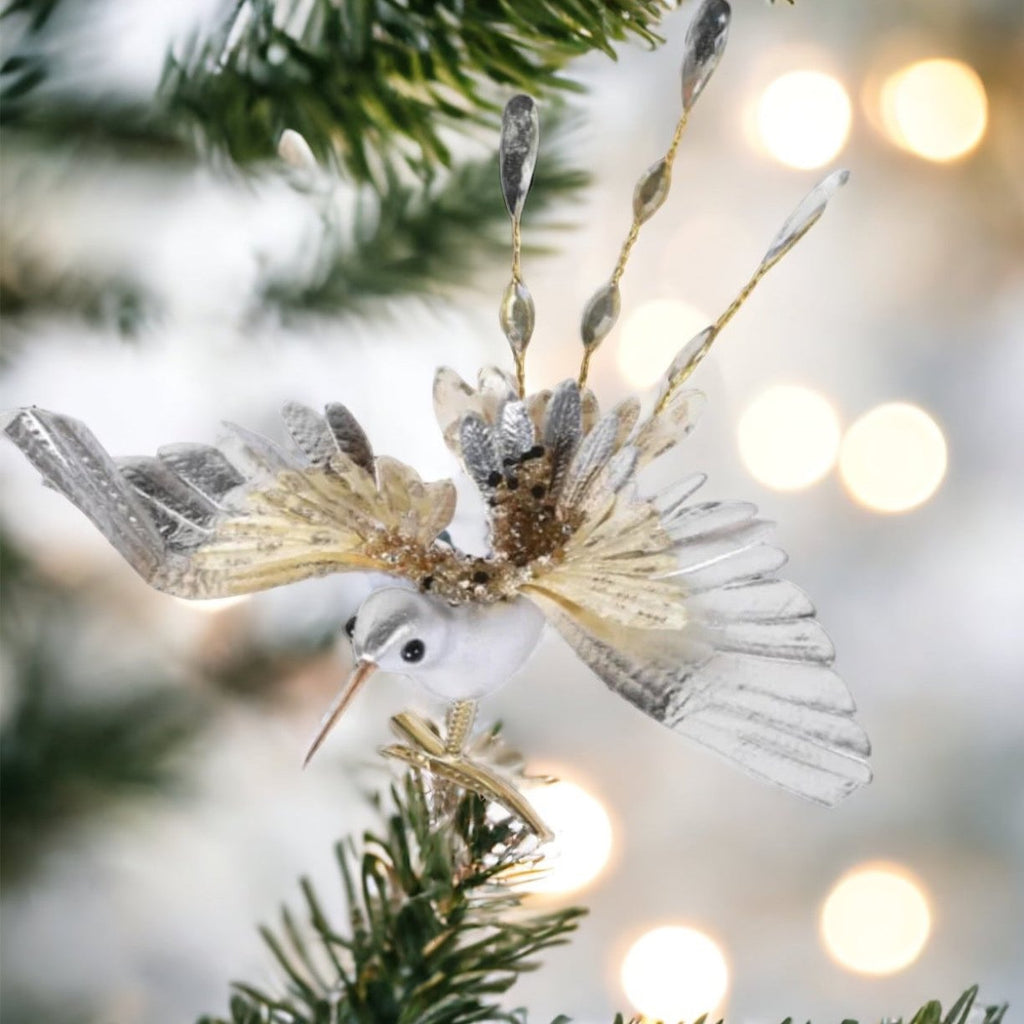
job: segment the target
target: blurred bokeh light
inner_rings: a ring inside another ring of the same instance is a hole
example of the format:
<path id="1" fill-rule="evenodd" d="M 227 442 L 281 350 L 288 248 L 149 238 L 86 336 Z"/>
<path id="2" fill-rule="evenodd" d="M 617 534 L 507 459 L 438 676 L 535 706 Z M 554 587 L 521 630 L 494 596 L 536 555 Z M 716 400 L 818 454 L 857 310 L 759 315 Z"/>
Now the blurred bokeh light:
<path id="1" fill-rule="evenodd" d="M 962 61 L 946 58 L 933 58 L 915 62 L 896 71 L 885 80 L 880 91 L 881 120 L 889 139 L 898 146 L 922 158 L 937 162 L 947 162 L 966 156 L 978 146 L 985 134 L 988 116 L 988 102 L 984 84 L 975 70 Z"/>
<path id="2" fill-rule="evenodd" d="M 817 70 L 793 70 L 778 77 L 763 90 L 757 102 L 755 119 L 758 138 L 765 151 L 781 163 L 797 169 L 813 169 L 826 165 L 841 152 L 849 137 L 852 115 L 851 102 L 844 86 L 833 76 Z"/>
<path id="3" fill-rule="evenodd" d="M 744 464 L 755 479 L 776 490 L 785 491 L 803 489 L 821 480 L 835 464 L 840 440 L 840 426 L 836 412 L 824 396 L 806 387 L 786 384 L 769 387 L 750 403 L 739 419 L 737 433 L 739 452 Z"/>
<path id="4" fill-rule="evenodd" d="M 842 877 L 833 888 L 823 906 L 821 917 L 821 933 L 830 956 L 838 963 L 851 971 L 874 975 L 891 974 L 904 969 L 917 959 L 927 942 L 931 928 L 931 915 L 923 887 L 908 871 L 896 865 L 878 863 L 857 867 Z"/>
<path id="5" fill-rule="evenodd" d="M 633 389 L 644 389 L 653 385 L 668 368 L 673 359 L 686 342 L 709 324 L 710 320 L 702 311 L 686 302 L 676 299 L 655 299 L 642 304 L 625 317 L 616 350 L 616 361 L 622 377 Z"/>
<path id="6" fill-rule="evenodd" d="M 690 1020 L 714 1011 L 724 999 L 728 987 L 729 973 L 725 957 L 721 949 L 709 936 L 694 928 L 678 925 L 668 925 L 655 928 L 645 933 L 631 945 L 622 963 L 621 978 L 624 991 L 635 1009 L 653 1020 Z"/>
<path id="7" fill-rule="evenodd" d="M 921 505 L 933 495 L 945 476 L 947 465 L 947 447 L 941 428 L 926 411 L 910 403 L 894 402 L 884 404 L 868 411 L 850 426 L 843 437 L 839 457 L 840 474 L 848 491 L 857 502 L 870 509 L 881 512 L 904 512 Z"/>
<path id="8" fill-rule="evenodd" d="M 598 799 L 575 782 L 560 779 L 550 784 L 531 790 L 529 798 L 542 819 L 555 834 L 555 840 L 545 847 L 539 866 L 541 873 L 522 887 L 527 891 L 538 894 L 565 895 L 583 890 L 596 879 L 607 865 L 613 847 L 613 831 L 608 812 Z"/>

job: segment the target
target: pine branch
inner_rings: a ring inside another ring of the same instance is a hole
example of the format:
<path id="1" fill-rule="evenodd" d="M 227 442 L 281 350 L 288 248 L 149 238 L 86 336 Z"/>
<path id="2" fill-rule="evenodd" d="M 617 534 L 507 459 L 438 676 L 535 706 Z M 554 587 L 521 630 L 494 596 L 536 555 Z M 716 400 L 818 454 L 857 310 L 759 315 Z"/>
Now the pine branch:
<path id="1" fill-rule="evenodd" d="M 512 872 L 529 870 L 536 858 L 521 826 L 509 819 L 493 822 L 479 796 L 427 789 L 421 777 L 411 773 L 391 791 L 391 810 L 386 812 L 384 833 L 365 833 L 361 849 L 351 838 L 336 844 L 336 855 L 347 911 L 344 921 L 332 920 L 310 882 L 302 878 L 303 921 L 285 907 L 278 930 L 262 927 L 261 934 L 283 975 L 279 990 L 271 993 L 246 983 L 235 983 L 227 1017 L 203 1016 L 196 1024 L 469 1024 L 475 1021 L 527 1022 L 524 1009 L 509 1011 L 491 998 L 507 992 L 522 972 L 538 968 L 537 954 L 567 941 L 585 910 L 572 908 L 546 914 L 527 914 L 503 881 Z M 939 1001 L 928 1002 L 907 1023 L 911 1024 L 1001 1024 L 1007 1006 L 976 1007 L 978 987 L 965 991 L 944 1017 Z M 706 1014 L 693 1024 L 711 1024 Z M 569 1018 L 559 1017 L 552 1024 L 567 1024 Z M 627 1024 L 621 1013 L 613 1024 Z"/>
<path id="2" fill-rule="evenodd" d="M 248 29 L 232 40 L 230 61 L 213 69 L 202 60 L 187 74 L 184 65 L 172 63 L 160 98 L 149 106 L 111 101 L 82 101 L 57 90 L 34 88 L 51 73 L 49 53 L 65 31 L 52 14 L 61 1 L 10 3 L 4 13 L 31 19 L 24 48 L 5 63 L 3 118 L 8 137 L 29 160 L 60 147 L 72 147 L 69 169 L 91 155 L 187 164 L 218 147 L 232 151 L 232 134 L 240 125 L 260 139 L 242 147 L 249 156 L 272 154 L 282 125 L 304 128 L 315 148 L 333 153 L 334 172 L 364 180 L 354 222 L 344 227 L 326 218 L 320 252 L 311 276 L 268 280 L 256 300 L 284 312 L 363 312 L 371 299 L 405 293 L 431 295 L 465 281 L 480 260 L 506 253 L 506 218 L 496 189 L 493 157 L 441 169 L 451 158 L 439 137 L 497 117 L 493 98 L 518 86 L 536 92 L 570 85 L 557 72 L 569 57 L 634 32 L 650 43 L 656 39 L 649 27 L 661 10 L 661 0 L 634 0 L 616 5 L 580 0 L 562 5 L 544 0 L 544 15 L 512 32 L 509 41 L 486 42 L 507 18 L 518 23 L 525 15 L 520 5 L 480 3 L 454 21 L 448 5 L 395 6 L 369 2 L 361 31 L 390 33 L 388 45 L 373 46 L 367 67 L 355 67 L 361 78 L 345 85 L 302 76 L 289 86 L 278 81 L 272 103 L 263 93 L 287 67 L 257 29 L 273 20 L 275 5 L 265 0 L 235 4 L 234 13 L 255 10 Z M 99 275 L 93 266 L 51 267 L 47 252 L 36 249 L 31 235 L 12 245 L 9 230 L 0 261 L 0 300 L 8 318 L 55 312 L 113 324 L 129 338 L 160 312 L 159 298 L 130 277 Z M 358 4 L 313 0 L 297 46 L 304 53 L 330 55 L 337 75 L 349 68 L 335 47 L 338 17 L 348 25 Z M 450 74 L 466 95 L 454 108 L 448 84 L 408 94 L 390 64 L 414 36 L 427 50 L 425 80 L 446 77 L 439 54 L 468 63 Z M 588 179 L 546 148 L 531 199 L 532 212 L 556 199 L 576 195 Z M 390 92 L 416 110 L 374 126 L 365 121 Z M 347 138 L 358 139 L 360 170 L 349 165 L 330 140 Z M 414 162 L 423 178 L 411 180 L 402 170 L 411 135 L 424 142 Z M 328 111 L 312 130 L 306 117 L 291 118 L 289 110 L 319 109 L 326 102 Z M 220 104 L 227 89 L 234 114 L 213 115 L 203 104 Z M 17 177 L 8 180 L 7 209 L 17 212 Z M 372 162 L 380 173 L 367 184 L 363 174 Z M 387 83 L 369 81 L 370 73 L 391 75 Z M 473 53 L 483 50 L 482 66 L 473 69 Z M 499 60 L 507 44 L 519 57 Z"/>
<path id="3" fill-rule="evenodd" d="M 461 164 L 435 185 L 406 185 L 392 175 L 381 197 L 366 188 L 360 193 L 351 227 L 343 228 L 332 220 L 325 220 L 321 249 L 312 274 L 304 279 L 275 278 L 267 282 L 261 295 L 261 304 L 279 308 L 284 314 L 360 312 L 371 302 L 384 297 L 406 295 L 434 296 L 470 282 L 483 261 L 507 259 L 509 250 L 508 219 L 498 191 L 497 153 L 486 158 Z M 557 136 L 539 164 L 529 203 L 532 215 L 540 214 L 556 201 L 575 197 L 590 179 L 586 172 L 571 168 L 558 151 L 557 135 L 563 126 L 556 115 L 549 130 Z"/>
<path id="4" fill-rule="evenodd" d="M 569 59 L 598 48 L 614 58 L 613 43 L 633 34 L 652 46 L 660 41 L 653 29 L 667 7 L 663 0 L 415 0 L 318 0 L 288 4 L 275 0 L 240 0 L 216 37 L 194 41 L 184 58 L 169 60 L 161 93 L 170 115 L 206 147 L 227 152 L 239 165 L 271 156 L 283 129 L 300 131 L 319 159 L 336 164 L 352 179 L 385 188 L 389 175 L 405 167 L 424 179 L 453 161 L 444 134 L 481 125 L 496 131 L 502 98 L 520 89 L 542 96 L 579 87 L 560 73 Z"/>
<path id="5" fill-rule="evenodd" d="M 527 916 L 517 905 L 519 900 L 500 882 L 503 874 L 530 863 L 527 835 L 516 821 L 491 822 L 482 799 L 474 795 L 461 796 L 451 817 L 439 823 L 436 808 L 422 783 L 410 776 L 391 792 L 393 809 L 387 813 L 385 832 L 365 835 L 362 850 L 350 840 L 337 844 L 337 860 L 348 909 L 346 925 L 331 921 L 308 880 L 302 882 L 305 921 L 303 926 L 285 909 L 280 931 L 261 931 L 285 978 L 280 994 L 270 994 L 247 984 L 236 984 L 228 1018 L 202 1017 L 202 1024 L 289 1020 L 294 1024 L 332 1021 L 338 1024 L 467 1024 L 474 1021 L 522 1021 L 522 1012 L 505 1010 L 493 998 L 506 992 L 523 972 L 537 968 L 536 954 L 566 941 L 584 911 L 574 908 Z"/>

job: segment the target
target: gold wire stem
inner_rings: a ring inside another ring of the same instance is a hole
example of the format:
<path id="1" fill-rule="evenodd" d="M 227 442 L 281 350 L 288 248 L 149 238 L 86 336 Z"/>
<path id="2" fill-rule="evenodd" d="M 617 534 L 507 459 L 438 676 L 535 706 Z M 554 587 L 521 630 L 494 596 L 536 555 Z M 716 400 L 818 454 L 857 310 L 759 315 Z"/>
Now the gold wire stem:
<path id="1" fill-rule="evenodd" d="M 712 337 L 716 336 L 729 322 L 747 300 L 757 285 L 763 278 L 770 268 L 762 265 L 748 281 L 715 323 Z"/>
<path id="2" fill-rule="evenodd" d="M 634 218 L 629 231 L 621 249 L 619 257 L 610 279 L 612 284 L 618 285 L 623 275 L 627 261 L 638 237 L 641 224 L 640 219 Z"/>
<path id="3" fill-rule="evenodd" d="M 628 261 L 639 234 L 640 229 L 644 221 L 639 212 L 635 210 L 629 231 L 623 243 L 610 279 L 610 285 L 617 287 L 623 275 Z M 668 166 L 669 174 L 688 122 L 688 111 L 684 111 L 677 123 L 669 146 L 663 158 Z M 588 376 L 592 349 L 586 348 L 584 352 L 578 379 L 579 388 L 584 388 Z"/>
<path id="4" fill-rule="evenodd" d="M 655 406 L 652 415 L 656 416 L 665 408 L 674 393 L 692 374 L 704 357 L 722 330 L 745 303 L 759 282 L 763 279 L 774 264 L 766 265 L 762 263 L 725 310 L 716 321 L 703 346 L 697 351 L 683 370 L 670 380 L 669 384 Z"/>
<path id="5" fill-rule="evenodd" d="M 519 400 L 525 399 L 526 395 L 525 372 L 525 354 L 514 353 L 514 357 L 516 382 Z"/>
<path id="6" fill-rule="evenodd" d="M 517 284 L 523 284 L 521 261 L 522 246 L 521 225 L 519 218 L 515 216 L 512 221 L 512 265 L 511 269 L 513 281 Z M 526 398 L 525 359 L 525 350 L 519 351 L 514 349 L 513 353 L 518 396 L 521 401 Z"/>
<path id="7" fill-rule="evenodd" d="M 512 222 L 512 275 L 514 280 L 518 283 L 522 283 L 521 264 L 521 227 L 519 219 L 515 218 Z"/>
<path id="8" fill-rule="evenodd" d="M 618 285 L 623 275 L 626 264 L 637 239 L 643 220 L 635 213 L 630 229 L 622 246 L 618 260 L 611 276 L 611 283 Z M 664 158 L 670 169 L 673 163 L 688 121 L 688 112 L 684 112 L 677 123 L 673 136 Z"/>
<path id="9" fill-rule="evenodd" d="M 579 374 L 578 385 L 581 390 L 584 388 L 588 374 L 591 357 L 593 349 L 584 349 L 584 353 Z"/>
<path id="10" fill-rule="evenodd" d="M 449 704 L 446 716 L 446 728 L 445 753 L 451 755 L 461 754 L 466 740 L 471 730 L 476 714 L 477 703 L 472 700 L 458 700 Z"/>

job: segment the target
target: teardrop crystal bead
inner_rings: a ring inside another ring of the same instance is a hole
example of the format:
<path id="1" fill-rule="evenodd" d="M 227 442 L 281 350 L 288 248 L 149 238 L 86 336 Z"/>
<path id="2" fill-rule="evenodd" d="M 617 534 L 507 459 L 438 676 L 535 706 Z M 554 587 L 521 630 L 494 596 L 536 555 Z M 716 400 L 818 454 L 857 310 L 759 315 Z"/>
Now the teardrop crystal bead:
<path id="1" fill-rule="evenodd" d="M 761 264 L 762 270 L 766 270 L 779 261 L 800 240 L 822 215 L 830 199 L 849 180 L 849 170 L 841 169 L 829 174 L 805 196 L 787 219 L 766 252 Z"/>
<path id="2" fill-rule="evenodd" d="M 620 291 L 616 284 L 608 282 L 596 291 L 587 304 L 583 312 L 581 322 L 581 336 L 585 349 L 592 350 L 605 338 L 617 321 L 620 310 Z"/>
<path id="3" fill-rule="evenodd" d="M 694 105 L 716 68 L 726 44 L 731 14 L 730 6 L 726 0 L 706 0 L 690 23 L 686 36 L 684 59 L 682 69 L 682 102 L 684 111 L 688 112 Z"/>
<path id="4" fill-rule="evenodd" d="M 633 211 L 635 219 L 641 224 L 647 221 L 663 204 L 668 194 L 671 182 L 671 168 L 667 158 L 662 158 L 642 175 L 635 188 L 633 198 Z"/>
<path id="5" fill-rule="evenodd" d="M 531 294 L 524 284 L 513 279 L 505 290 L 499 310 L 499 323 L 514 352 L 521 355 L 525 351 L 534 330 L 535 322 L 535 306 Z"/>
<path id="6" fill-rule="evenodd" d="M 536 105 L 532 98 L 523 93 L 511 98 L 504 108 L 499 151 L 499 163 L 501 187 L 508 212 L 513 219 L 518 220 L 521 216 L 533 176 L 539 147 L 539 120 Z"/>
<path id="7" fill-rule="evenodd" d="M 674 358 L 666 374 L 666 379 L 674 386 L 680 383 L 690 376 L 709 348 L 717 330 L 713 325 L 709 325 L 687 342 Z"/>

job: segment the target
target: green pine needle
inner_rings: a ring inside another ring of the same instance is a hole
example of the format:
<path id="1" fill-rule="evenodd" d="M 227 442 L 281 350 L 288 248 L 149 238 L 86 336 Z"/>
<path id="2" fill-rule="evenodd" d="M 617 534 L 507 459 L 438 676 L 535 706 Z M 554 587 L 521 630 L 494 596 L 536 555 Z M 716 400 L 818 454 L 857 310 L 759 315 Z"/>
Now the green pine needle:
<path id="1" fill-rule="evenodd" d="M 163 101 L 176 121 L 209 148 L 226 152 L 239 165 L 272 156 L 281 133 L 288 128 L 301 132 L 319 159 L 337 165 L 352 179 L 385 188 L 389 173 L 406 167 L 425 180 L 452 163 L 445 133 L 481 125 L 495 131 L 503 100 L 518 90 L 541 96 L 579 88 L 561 73 L 568 60 L 597 48 L 614 58 L 613 44 L 632 35 L 653 46 L 660 40 L 653 30 L 668 6 L 663 0 L 428 0 L 315 0 L 309 5 L 285 5 L 273 0 L 239 0 L 217 35 L 195 41 L 184 56 L 168 60 L 162 91 Z"/>

